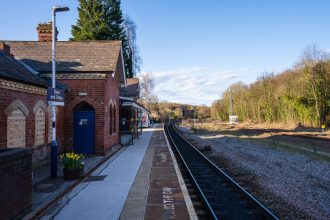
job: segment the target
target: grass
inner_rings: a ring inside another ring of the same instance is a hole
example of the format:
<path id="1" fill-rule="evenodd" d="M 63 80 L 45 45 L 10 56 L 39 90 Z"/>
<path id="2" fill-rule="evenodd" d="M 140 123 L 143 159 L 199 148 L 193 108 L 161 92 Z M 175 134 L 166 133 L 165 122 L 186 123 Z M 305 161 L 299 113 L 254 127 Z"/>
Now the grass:
<path id="1" fill-rule="evenodd" d="M 317 160 L 325 161 L 329 162 L 330 161 L 330 157 L 326 155 L 323 155 L 318 152 L 312 147 L 308 146 L 302 147 L 298 147 L 296 143 L 290 143 L 289 141 L 275 140 L 272 138 L 272 134 L 270 134 L 270 138 L 261 137 L 255 136 L 249 136 L 242 133 L 242 134 L 236 131 L 231 131 L 227 129 L 217 130 L 209 126 L 196 126 L 193 128 L 191 128 L 194 134 L 206 134 L 204 133 L 212 134 L 216 133 L 225 135 L 226 136 L 230 135 L 232 137 L 230 138 L 235 138 L 240 141 L 242 142 L 247 141 L 256 144 L 263 145 L 263 146 L 271 148 L 275 150 L 280 150 L 293 153 L 297 153 L 305 155 Z"/>

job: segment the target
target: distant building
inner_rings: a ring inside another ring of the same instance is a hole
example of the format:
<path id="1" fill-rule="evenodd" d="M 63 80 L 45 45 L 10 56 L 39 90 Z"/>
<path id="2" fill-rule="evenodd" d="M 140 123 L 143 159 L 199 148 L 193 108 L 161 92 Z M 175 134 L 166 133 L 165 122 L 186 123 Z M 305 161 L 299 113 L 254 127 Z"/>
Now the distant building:
<path id="1" fill-rule="evenodd" d="M 239 123 L 239 121 L 238 116 L 234 115 L 230 115 L 229 118 L 229 120 L 230 124 L 234 124 Z"/>

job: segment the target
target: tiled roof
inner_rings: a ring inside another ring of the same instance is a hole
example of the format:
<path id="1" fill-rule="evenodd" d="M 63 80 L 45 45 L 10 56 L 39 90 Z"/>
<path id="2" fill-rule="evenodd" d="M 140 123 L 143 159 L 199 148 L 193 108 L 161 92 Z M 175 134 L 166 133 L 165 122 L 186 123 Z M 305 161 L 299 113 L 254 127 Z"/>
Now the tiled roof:
<path id="1" fill-rule="evenodd" d="M 139 78 L 127 78 L 127 86 L 123 88 L 121 88 L 120 93 L 121 96 L 130 97 L 139 97 Z"/>
<path id="2" fill-rule="evenodd" d="M 0 51 L 0 77 L 9 79 L 22 82 L 28 83 L 44 87 L 46 87 L 50 84 L 44 80 L 37 75 L 31 72 L 21 64 L 21 63 L 11 56 L 7 55 L 4 51 Z"/>
<path id="3" fill-rule="evenodd" d="M 110 72 L 115 71 L 118 59 L 120 59 L 121 41 L 58 41 L 56 44 L 56 57 L 57 63 L 56 67 L 58 72 L 96 72 L 101 71 Z M 51 72 L 51 42 L 29 41 L 6 41 L 4 42 L 10 46 L 11 53 L 16 57 L 38 72 Z"/>

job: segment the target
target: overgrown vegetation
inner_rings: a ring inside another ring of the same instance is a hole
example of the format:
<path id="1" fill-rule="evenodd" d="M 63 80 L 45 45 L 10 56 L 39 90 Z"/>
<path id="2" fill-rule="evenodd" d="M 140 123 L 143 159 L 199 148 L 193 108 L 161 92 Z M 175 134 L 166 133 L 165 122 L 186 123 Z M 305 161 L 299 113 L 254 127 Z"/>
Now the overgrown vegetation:
<path id="1" fill-rule="evenodd" d="M 258 123 L 271 123 L 275 122 L 284 123 L 293 123 L 316 127 L 327 124 L 329 127 L 330 115 L 330 60 L 328 54 L 320 49 L 314 44 L 305 49 L 303 54 L 297 65 L 292 69 L 275 76 L 273 73 L 263 73 L 261 77 L 255 82 L 249 85 L 239 82 L 232 85 L 225 91 L 221 99 L 214 101 L 211 107 L 211 117 L 217 119 L 227 121 L 228 119 L 230 92 L 233 100 L 233 113 L 238 116 L 240 121 L 250 121 Z"/>

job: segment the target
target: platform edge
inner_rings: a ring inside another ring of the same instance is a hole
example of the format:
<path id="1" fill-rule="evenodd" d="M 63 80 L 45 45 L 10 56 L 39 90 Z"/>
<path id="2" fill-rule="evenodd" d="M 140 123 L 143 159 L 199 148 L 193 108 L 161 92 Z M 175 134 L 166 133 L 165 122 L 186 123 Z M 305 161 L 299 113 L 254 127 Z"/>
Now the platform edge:
<path id="1" fill-rule="evenodd" d="M 193 220 L 198 220 L 198 218 L 195 210 L 191 199 L 184 181 L 180 170 L 178 166 L 177 161 L 175 157 L 169 142 L 165 132 L 165 123 L 163 126 L 163 131 L 167 145 L 168 148 L 172 159 L 175 170 L 180 186 L 185 202 L 189 215 L 190 219 Z"/>

